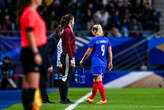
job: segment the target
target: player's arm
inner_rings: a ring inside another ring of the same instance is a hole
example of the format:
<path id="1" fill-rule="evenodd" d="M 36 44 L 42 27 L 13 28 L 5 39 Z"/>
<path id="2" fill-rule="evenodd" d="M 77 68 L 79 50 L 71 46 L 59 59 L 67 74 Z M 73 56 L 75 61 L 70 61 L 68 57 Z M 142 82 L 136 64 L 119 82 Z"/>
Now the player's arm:
<path id="1" fill-rule="evenodd" d="M 113 67 L 112 58 L 112 50 L 111 46 L 108 46 L 109 61 L 108 68 L 110 71 Z"/>
<path id="2" fill-rule="evenodd" d="M 93 48 L 88 48 L 86 52 L 80 62 L 80 65 L 82 65 L 85 60 L 86 60 L 93 50 Z"/>

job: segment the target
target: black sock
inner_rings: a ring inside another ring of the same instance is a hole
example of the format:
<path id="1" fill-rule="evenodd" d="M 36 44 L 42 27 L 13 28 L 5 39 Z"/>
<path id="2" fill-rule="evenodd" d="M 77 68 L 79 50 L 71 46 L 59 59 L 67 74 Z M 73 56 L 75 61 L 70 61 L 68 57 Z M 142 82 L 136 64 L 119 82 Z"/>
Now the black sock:
<path id="1" fill-rule="evenodd" d="M 33 106 L 34 98 L 35 91 L 36 89 L 31 88 L 29 89 L 23 89 L 22 94 L 22 101 L 24 108 L 24 110 L 32 110 Z"/>
<path id="2" fill-rule="evenodd" d="M 28 106 L 27 102 L 28 104 L 28 98 L 27 97 L 28 93 L 28 89 L 23 89 L 22 92 L 22 102 L 24 109 L 24 110 L 28 110 L 27 106 L 28 108 Z"/>

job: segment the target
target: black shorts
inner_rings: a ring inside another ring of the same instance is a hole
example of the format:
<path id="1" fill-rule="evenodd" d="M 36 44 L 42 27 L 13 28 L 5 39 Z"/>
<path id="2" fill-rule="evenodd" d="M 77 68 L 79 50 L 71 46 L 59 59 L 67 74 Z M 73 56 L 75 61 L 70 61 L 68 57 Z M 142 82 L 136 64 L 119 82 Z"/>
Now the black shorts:
<path id="1" fill-rule="evenodd" d="M 23 70 L 23 74 L 25 74 L 25 75 L 31 72 L 39 72 L 40 71 L 40 67 L 42 66 L 37 65 L 34 61 L 34 55 L 32 51 L 31 47 L 23 47 L 21 50 L 21 59 Z M 44 46 L 41 47 L 38 47 L 39 51 L 39 52 L 41 55 L 42 57 L 43 51 Z"/>
<path id="2" fill-rule="evenodd" d="M 62 68 L 63 73 L 63 77 L 65 77 L 65 81 L 68 82 L 69 82 L 71 78 L 72 68 L 70 64 L 70 58 L 68 54 L 69 53 L 64 53 L 64 51 L 61 55 L 61 62 L 63 67 Z M 64 80 L 63 79 L 63 81 L 64 81 Z"/>

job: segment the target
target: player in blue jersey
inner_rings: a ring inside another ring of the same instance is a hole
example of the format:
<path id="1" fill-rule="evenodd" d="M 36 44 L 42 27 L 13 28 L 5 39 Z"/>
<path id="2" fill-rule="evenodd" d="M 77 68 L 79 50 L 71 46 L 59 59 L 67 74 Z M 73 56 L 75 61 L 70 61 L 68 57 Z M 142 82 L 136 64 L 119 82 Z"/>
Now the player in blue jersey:
<path id="1" fill-rule="evenodd" d="M 106 104 L 107 102 L 105 95 L 105 92 L 102 80 L 102 75 L 106 68 L 107 64 L 107 52 L 109 55 L 109 59 L 108 68 L 110 71 L 113 67 L 112 60 L 112 51 L 110 42 L 108 38 L 104 37 L 103 32 L 101 25 L 98 24 L 93 26 L 91 31 L 94 36 L 95 36 L 90 42 L 88 49 L 84 55 L 81 61 L 80 60 L 80 65 L 84 64 L 83 63 L 91 53 L 93 53 L 92 60 L 92 66 L 93 82 L 92 95 L 91 97 L 86 99 L 87 102 L 92 103 L 93 103 L 94 99 L 94 97 L 96 96 L 98 89 L 99 91 L 102 99 L 97 103 L 100 104 Z"/>

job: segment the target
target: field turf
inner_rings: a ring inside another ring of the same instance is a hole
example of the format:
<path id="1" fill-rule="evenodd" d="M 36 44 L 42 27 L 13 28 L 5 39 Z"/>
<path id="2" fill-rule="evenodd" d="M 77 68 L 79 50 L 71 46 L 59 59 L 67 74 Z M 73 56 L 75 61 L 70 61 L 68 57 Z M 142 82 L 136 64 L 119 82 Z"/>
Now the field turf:
<path id="1" fill-rule="evenodd" d="M 95 103 L 97 102 L 101 99 L 99 93 L 96 96 L 93 104 L 90 104 L 86 102 L 83 102 L 76 106 L 75 110 L 164 110 L 164 88 L 125 88 L 121 89 L 107 89 L 105 90 L 108 103 L 104 105 L 99 105 Z M 43 104 L 42 108 L 39 110 L 63 110 L 65 109 L 70 105 L 66 104 L 60 104 L 59 101 L 59 95 L 58 90 L 57 92 L 51 93 L 49 93 L 49 96 L 50 100 L 55 102 L 55 104 Z M 82 97 L 91 91 L 91 88 L 71 88 L 69 91 L 69 98 L 70 100 L 75 102 Z M 18 104 L 14 105 L 9 108 L 5 109 L 6 110 L 23 110 L 22 105 L 23 104 Z"/>

